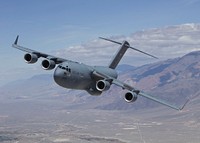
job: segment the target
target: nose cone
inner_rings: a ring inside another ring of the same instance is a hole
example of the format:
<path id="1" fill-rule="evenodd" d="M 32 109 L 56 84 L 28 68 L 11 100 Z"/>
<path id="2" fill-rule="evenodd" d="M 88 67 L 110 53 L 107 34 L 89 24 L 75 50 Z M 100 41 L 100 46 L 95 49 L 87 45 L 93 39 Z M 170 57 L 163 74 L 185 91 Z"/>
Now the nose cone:
<path id="1" fill-rule="evenodd" d="M 63 75 L 63 71 L 57 67 L 54 72 L 54 80 L 58 85 L 62 85 L 62 80 L 64 76 Z"/>

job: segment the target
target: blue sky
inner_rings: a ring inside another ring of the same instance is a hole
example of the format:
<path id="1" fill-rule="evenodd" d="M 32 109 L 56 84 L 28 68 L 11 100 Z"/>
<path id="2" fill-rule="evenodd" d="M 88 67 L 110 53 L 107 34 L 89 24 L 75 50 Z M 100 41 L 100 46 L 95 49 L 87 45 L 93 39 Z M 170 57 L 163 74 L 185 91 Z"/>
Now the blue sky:
<path id="1" fill-rule="evenodd" d="M 33 65 L 26 67 L 22 59 L 24 53 L 11 48 L 11 45 L 17 35 L 20 34 L 20 43 L 33 49 L 53 54 L 51 52 L 64 47 L 76 45 L 95 39 L 100 36 L 105 36 L 105 37 L 121 35 L 128 35 L 140 30 L 166 26 L 171 25 L 176 25 L 186 23 L 200 23 L 200 0 L 150 0 L 152 1 L 143 0 L 65 0 L 2 0 L 0 4 L 0 46 L 1 62 L 2 62 L 0 71 L 1 75 L 0 80 L 1 80 L 0 85 L 6 83 L 6 76 L 10 77 L 8 81 L 14 80 L 17 76 L 21 78 L 23 74 L 22 69 L 29 71 L 32 71 Z"/>

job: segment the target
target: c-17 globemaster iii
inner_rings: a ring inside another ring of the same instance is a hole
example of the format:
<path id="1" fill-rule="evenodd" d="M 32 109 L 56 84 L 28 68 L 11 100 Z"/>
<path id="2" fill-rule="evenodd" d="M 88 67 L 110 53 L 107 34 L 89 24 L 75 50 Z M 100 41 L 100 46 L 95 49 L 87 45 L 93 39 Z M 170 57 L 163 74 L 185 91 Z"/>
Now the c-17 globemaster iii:
<path id="1" fill-rule="evenodd" d="M 137 51 L 157 59 L 157 57 L 142 51 L 130 46 L 130 45 L 127 41 L 119 42 L 105 38 L 99 37 L 101 39 L 115 43 L 121 45 L 118 51 L 108 66 L 90 66 L 85 64 L 54 56 L 33 50 L 22 46 L 18 45 L 18 41 L 19 35 L 16 39 L 12 45 L 13 47 L 28 53 L 24 54 L 24 59 L 27 63 L 32 64 L 37 62 L 38 58 L 44 58 L 41 64 L 44 70 L 51 70 L 55 68 L 54 75 L 54 79 L 57 84 L 65 88 L 73 89 L 78 90 L 85 90 L 91 95 L 97 96 L 102 94 L 102 92 L 109 90 L 112 84 L 116 85 L 127 91 L 124 96 L 125 102 L 133 102 L 137 100 L 138 96 L 142 96 L 146 98 L 154 101 L 177 110 L 182 110 L 187 102 L 183 106 L 179 107 L 157 98 L 147 94 L 117 79 L 118 75 L 115 69 L 125 53 L 129 48 Z"/>

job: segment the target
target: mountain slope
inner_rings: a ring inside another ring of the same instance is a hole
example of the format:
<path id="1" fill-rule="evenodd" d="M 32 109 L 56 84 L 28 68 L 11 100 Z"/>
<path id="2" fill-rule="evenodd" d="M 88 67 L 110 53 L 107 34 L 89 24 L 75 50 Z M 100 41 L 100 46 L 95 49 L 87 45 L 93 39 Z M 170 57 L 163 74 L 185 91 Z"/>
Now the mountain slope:
<path id="1" fill-rule="evenodd" d="M 180 58 L 173 59 L 153 64 L 143 66 L 139 67 L 134 70 L 128 71 L 119 77 L 121 80 L 126 82 L 135 87 L 153 95 L 157 95 L 157 97 L 167 100 L 170 102 L 175 103 L 179 105 L 183 104 L 188 98 L 193 98 L 200 90 L 199 86 L 200 84 L 200 51 L 196 51 L 198 52 L 193 52 L 186 55 Z M 134 103 L 130 105 L 123 105 L 123 108 L 140 108 L 146 106 L 155 106 L 154 102 L 140 98 L 139 97 L 139 102 Z M 120 101 L 115 101 L 110 107 L 117 106 L 114 108 L 118 108 Z M 104 108 L 109 110 L 109 105 Z M 113 91 L 114 92 L 115 88 Z"/>
<path id="2" fill-rule="evenodd" d="M 126 65 L 121 66 L 122 69 L 119 68 L 120 74 L 119 79 L 139 89 L 141 89 L 153 95 L 157 95 L 160 98 L 168 100 L 173 103 L 181 104 L 185 102 L 188 98 L 192 98 L 198 96 L 200 81 L 200 51 L 196 51 L 188 54 L 180 58 L 173 59 L 143 66 L 135 68 L 130 66 Z M 26 99 L 33 100 L 61 100 L 65 102 L 69 107 L 74 108 L 97 108 L 110 110 L 135 109 L 148 108 L 160 105 L 148 100 L 141 97 L 134 103 L 127 104 L 123 99 L 123 96 L 126 91 L 124 91 L 120 88 L 116 86 L 112 86 L 111 89 L 106 92 L 101 96 L 96 97 L 88 95 L 86 92 L 67 89 L 62 88 L 55 84 L 53 80 L 52 75 L 36 75 L 31 78 L 26 80 L 18 81 L 8 84 L 0 89 L 1 99 L 4 100 L 22 100 Z M 125 68 L 127 70 L 122 70 Z"/>

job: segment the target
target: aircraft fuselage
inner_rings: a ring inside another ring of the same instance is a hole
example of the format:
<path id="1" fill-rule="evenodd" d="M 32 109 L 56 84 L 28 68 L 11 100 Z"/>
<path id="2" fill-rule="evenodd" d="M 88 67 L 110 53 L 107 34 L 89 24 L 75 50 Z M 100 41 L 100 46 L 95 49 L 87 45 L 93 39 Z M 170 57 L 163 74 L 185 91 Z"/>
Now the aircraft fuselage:
<path id="1" fill-rule="evenodd" d="M 96 89 L 96 82 L 103 79 L 104 78 L 93 76 L 92 77 L 94 71 L 98 71 L 110 76 L 114 78 L 117 78 L 118 75 L 116 71 L 113 69 L 107 67 L 101 66 L 89 66 L 82 63 L 75 62 L 71 61 L 67 61 L 62 63 L 57 66 L 54 72 L 54 79 L 57 84 L 61 86 L 66 88 L 73 89 L 85 90 L 89 93 L 93 95 L 100 95 L 102 92 Z"/>

